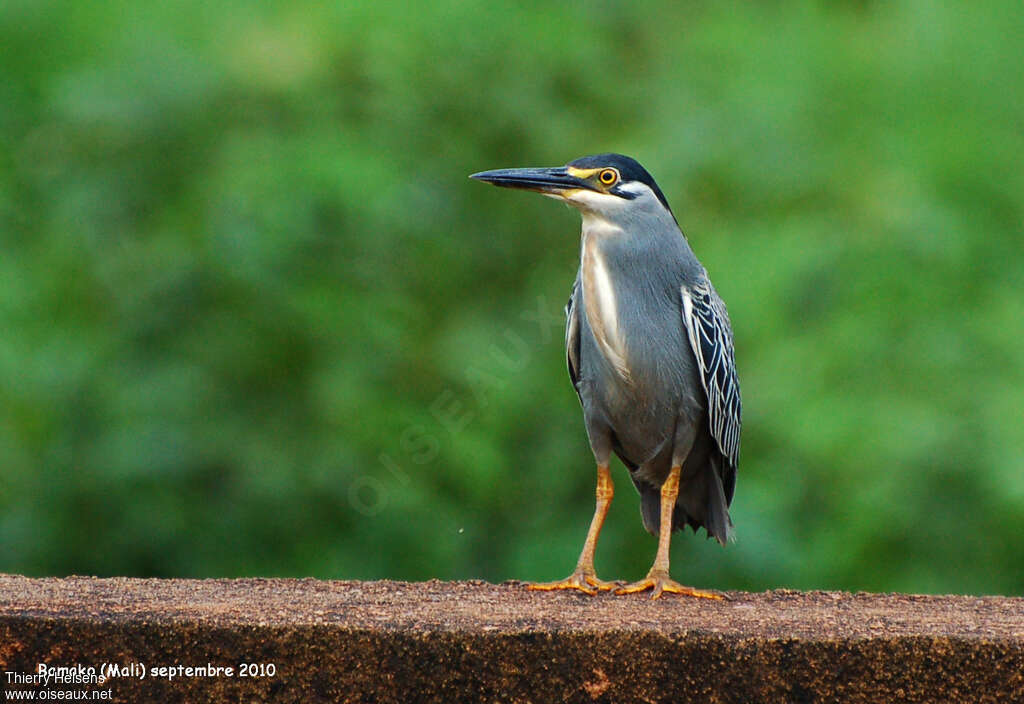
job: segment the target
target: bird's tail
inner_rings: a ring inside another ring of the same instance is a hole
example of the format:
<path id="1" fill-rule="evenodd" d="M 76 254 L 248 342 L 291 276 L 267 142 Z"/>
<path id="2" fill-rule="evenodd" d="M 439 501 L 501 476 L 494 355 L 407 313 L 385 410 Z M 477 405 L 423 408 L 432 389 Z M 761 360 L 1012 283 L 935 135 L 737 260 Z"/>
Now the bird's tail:
<path id="1" fill-rule="evenodd" d="M 707 473 L 709 479 L 708 486 L 707 510 L 704 525 L 709 537 L 713 537 L 723 546 L 732 538 L 733 526 L 728 510 L 729 502 L 726 496 L 721 477 L 720 464 L 726 461 L 722 458 L 716 458 L 712 460 L 712 467 Z"/>

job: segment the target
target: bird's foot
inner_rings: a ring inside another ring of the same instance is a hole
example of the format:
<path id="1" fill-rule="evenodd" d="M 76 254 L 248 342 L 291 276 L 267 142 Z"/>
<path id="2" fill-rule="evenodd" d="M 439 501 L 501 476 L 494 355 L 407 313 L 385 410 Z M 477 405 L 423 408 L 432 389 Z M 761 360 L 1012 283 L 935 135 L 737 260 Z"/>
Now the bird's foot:
<path id="1" fill-rule="evenodd" d="M 682 585 L 670 578 L 667 572 L 652 569 L 645 578 L 617 589 L 614 594 L 620 595 L 641 592 L 652 588 L 651 600 L 658 599 L 664 592 L 680 594 L 691 597 L 716 600 L 723 600 L 724 596 L 711 592 L 703 591 Z"/>
<path id="2" fill-rule="evenodd" d="M 562 580 L 552 582 L 530 583 L 526 587 L 531 590 L 540 590 L 545 591 L 552 590 L 575 589 L 593 596 L 599 591 L 611 590 L 620 586 L 621 582 L 611 582 L 599 579 L 594 572 L 578 568 L 573 574 Z"/>

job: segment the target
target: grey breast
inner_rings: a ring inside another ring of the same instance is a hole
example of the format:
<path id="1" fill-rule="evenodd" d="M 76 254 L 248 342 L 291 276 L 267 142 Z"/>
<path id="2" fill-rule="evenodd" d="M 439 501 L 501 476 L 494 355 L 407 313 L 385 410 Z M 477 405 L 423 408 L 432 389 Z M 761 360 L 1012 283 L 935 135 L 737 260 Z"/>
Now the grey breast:
<path id="1" fill-rule="evenodd" d="M 604 429 L 613 433 L 626 462 L 639 465 L 649 461 L 670 443 L 678 416 L 696 418 L 704 406 L 694 357 L 683 324 L 680 289 L 699 265 L 673 221 L 671 229 L 636 226 L 626 227 L 614 236 L 593 236 L 584 229 L 580 272 L 575 293 L 578 306 L 580 341 L 580 394 L 592 439 Z M 666 232 L 668 236 L 651 236 L 651 232 Z"/>

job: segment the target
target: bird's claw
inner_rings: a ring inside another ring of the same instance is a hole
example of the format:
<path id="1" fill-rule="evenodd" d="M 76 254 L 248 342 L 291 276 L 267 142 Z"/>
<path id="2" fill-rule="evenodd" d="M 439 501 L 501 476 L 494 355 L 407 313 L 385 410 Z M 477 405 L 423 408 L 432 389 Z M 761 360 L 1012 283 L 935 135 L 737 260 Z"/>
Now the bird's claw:
<path id="1" fill-rule="evenodd" d="M 552 582 L 530 583 L 526 587 L 531 590 L 539 590 L 546 591 L 553 590 L 576 589 L 592 596 L 601 591 L 611 590 L 620 586 L 622 582 L 600 580 L 593 571 L 578 570 L 565 579 Z"/>
<path id="2" fill-rule="evenodd" d="M 711 592 L 703 591 L 682 585 L 670 578 L 667 573 L 663 573 L 652 571 L 643 579 L 619 588 L 615 591 L 616 595 L 636 593 L 651 589 L 652 593 L 651 599 L 659 599 L 664 592 L 680 594 L 691 597 L 715 600 L 723 600 L 724 596 Z"/>

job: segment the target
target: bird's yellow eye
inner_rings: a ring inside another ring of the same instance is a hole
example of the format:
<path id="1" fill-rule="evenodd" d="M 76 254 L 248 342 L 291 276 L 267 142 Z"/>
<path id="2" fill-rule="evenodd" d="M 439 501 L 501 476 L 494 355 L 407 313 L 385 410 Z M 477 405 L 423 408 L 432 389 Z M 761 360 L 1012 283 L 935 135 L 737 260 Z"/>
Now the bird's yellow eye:
<path id="1" fill-rule="evenodd" d="M 616 170 L 609 168 L 601 171 L 598 178 L 601 183 L 606 186 L 612 186 L 618 179 L 618 174 Z"/>

